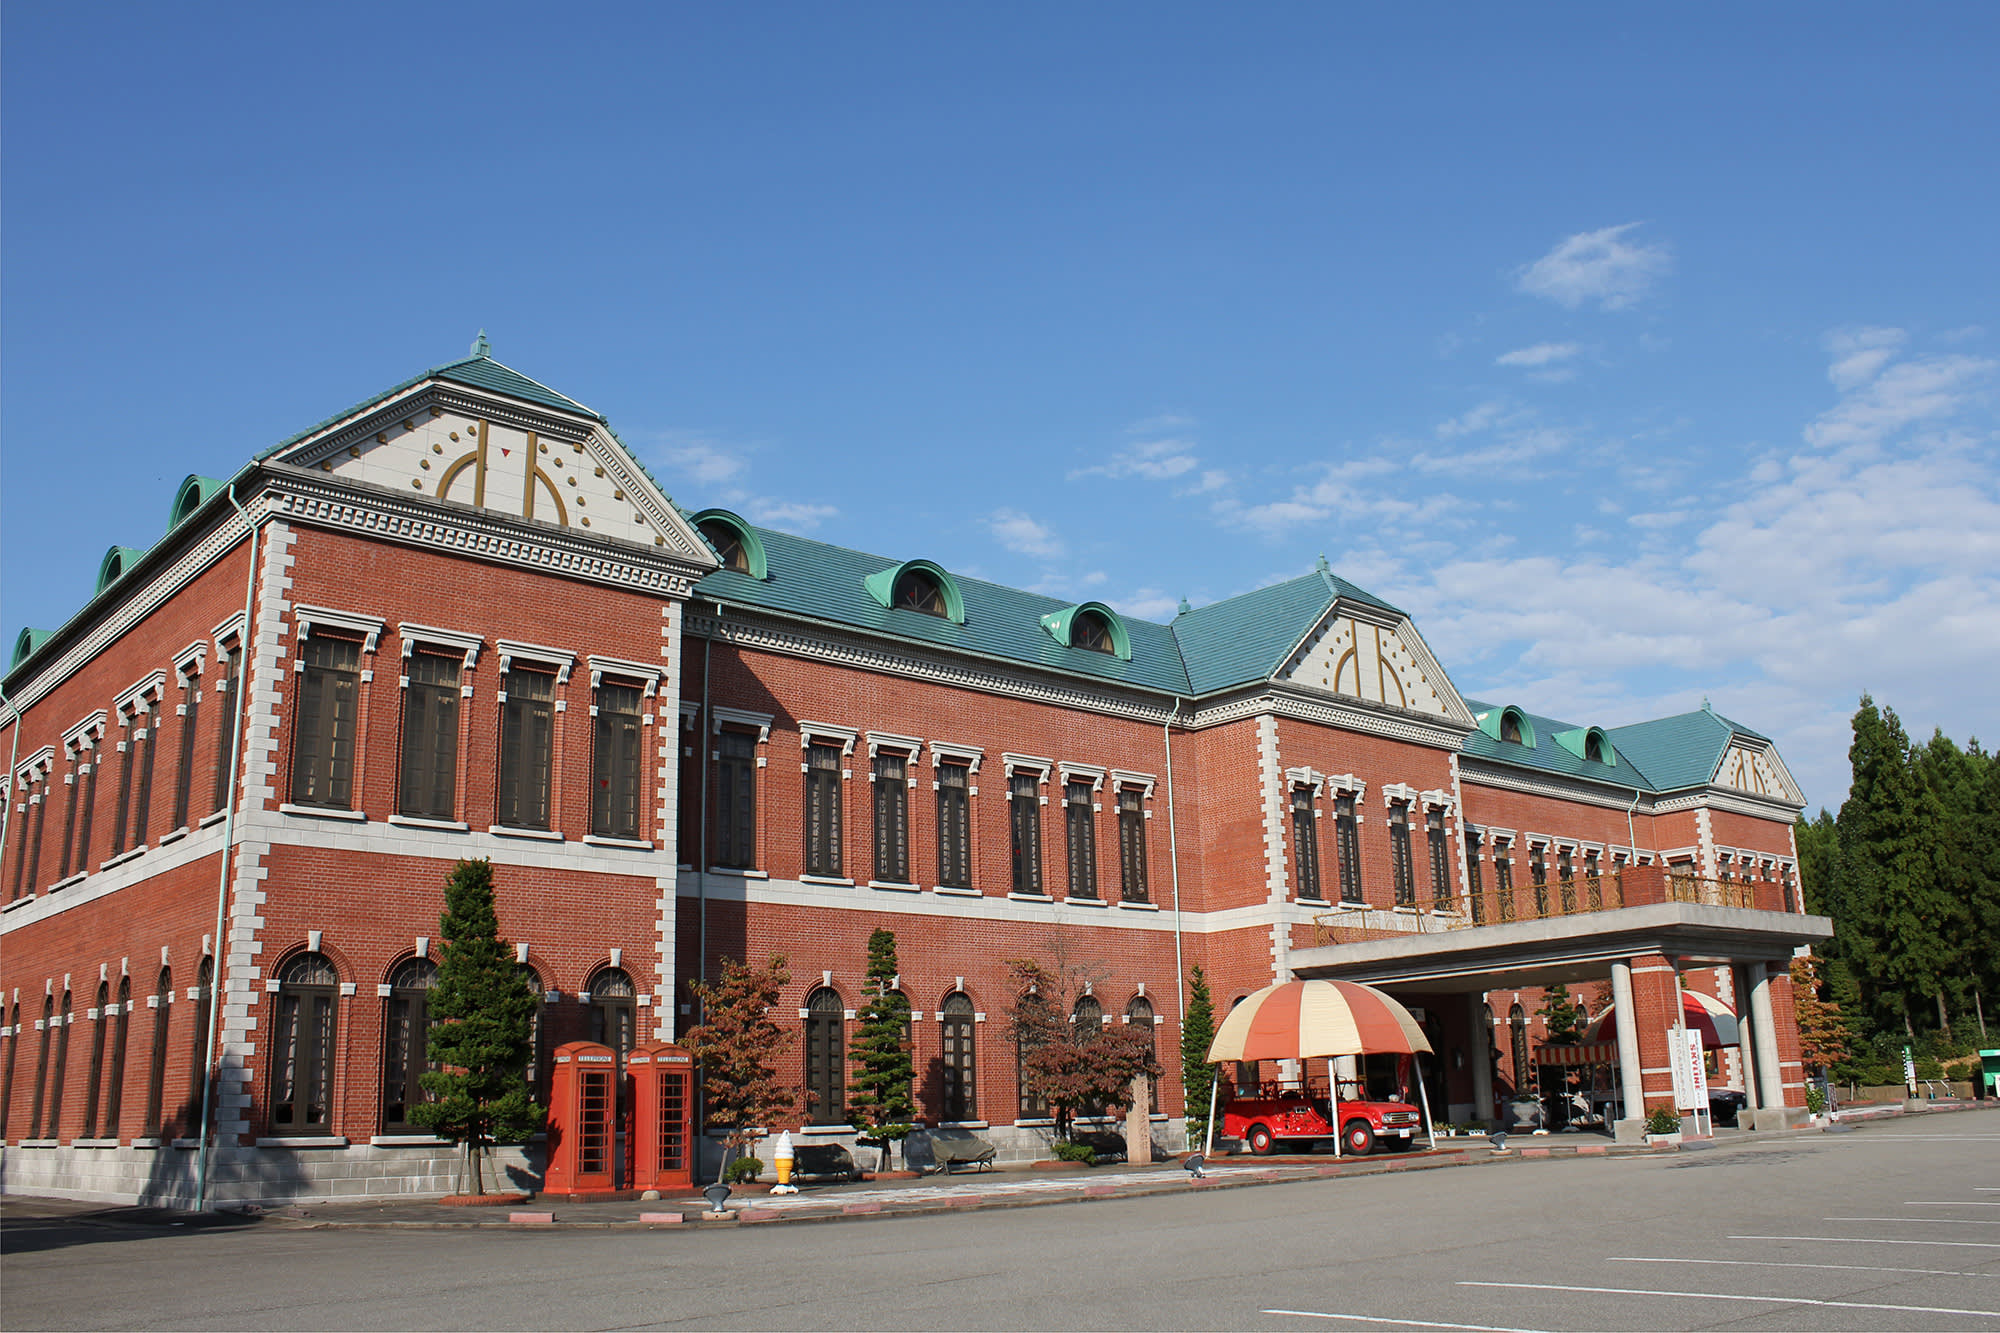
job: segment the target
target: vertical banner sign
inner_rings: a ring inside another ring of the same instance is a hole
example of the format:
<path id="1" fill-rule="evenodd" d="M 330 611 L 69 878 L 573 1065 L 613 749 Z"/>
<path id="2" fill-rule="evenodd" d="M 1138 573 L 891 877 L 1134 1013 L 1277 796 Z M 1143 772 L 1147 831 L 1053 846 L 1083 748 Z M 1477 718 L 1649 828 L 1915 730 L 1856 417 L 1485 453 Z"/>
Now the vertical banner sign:
<path id="1" fill-rule="evenodd" d="M 1709 1106 L 1704 1057 L 1700 1032 L 1692 1029 L 1675 1029 L 1668 1032 L 1676 1108 L 1687 1111 L 1706 1111 Z"/>

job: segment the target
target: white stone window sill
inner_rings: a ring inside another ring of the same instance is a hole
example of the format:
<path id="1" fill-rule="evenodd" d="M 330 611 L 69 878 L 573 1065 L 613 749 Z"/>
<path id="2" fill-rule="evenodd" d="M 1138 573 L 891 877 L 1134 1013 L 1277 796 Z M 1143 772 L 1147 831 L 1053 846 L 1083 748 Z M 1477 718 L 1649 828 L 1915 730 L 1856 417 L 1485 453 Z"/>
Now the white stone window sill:
<path id="1" fill-rule="evenodd" d="M 582 837 L 581 841 L 586 845 L 612 847 L 651 852 L 656 850 L 653 844 L 649 841 L 637 839 L 628 839 L 595 834 Z"/>
<path id="2" fill-rule="evenodd" d="M 15 1146 L 24 1149 L 52 1149 L 60 1146 L 57 1139 L 22 1139 Z"/>
<path id="3" fill-rule="evenodd" d="M 366 822 L 366 812 L 334 807 L 304 806 L 284 802 L 279 807 L 280 812 L 288 815 L 321 818 L 353 822 Z"/>
<path id="4" fill-rule="evenodd" d="M 134 1149 L 155 1150 L 165 1146 L 162 1139 L 155 1137 L 139 1137 L 132 1140 L 129 1146 Z"/>
<path id="5" fill-rule="evenodd" d="M 433 1135 L 414 1134 L 410 1135 L 377 1135 L 370 1138 L 369 1142 L 370 1146 L 385 1147 L 426 1147 L 447 1145 L 448 1141 Z"/>
<path id="6" fill-rule="evenodd" d="M 88 871 L 80 871 L 49 886 L 48 892 L 53 893 L 84 882 L 88 877 Z"/>
<path id="7" fill-rule="evenodd" d="M 852 878 L 802 874 L 799 878 L 801 883 L 821 885 L 851 887 L 856 883 Z"/>
<path id="8" fill-rule="evenodd" d="M 269 1136 L 256 1139 L 255 1146 L 262 1148 L 314 1149 L 346 1149 L 350 1141 L 344 1136 Z"/>
<path id="9" fill-rule="evenodd" d="M 1368 910 L 1371 905 L 1364 901 L 1352 901 L 1343 899 L 1335 905 L 1341 910 L 1348 911 Z"/>
<path id="10" fill-rule="evenodd" d="M 170 1145 L 174 1148 L 180 1150 L 197 1150 L 200 1146 L 200 1140 L 196 1138 L 175 1138 Z"/>
<path id="11" fill-rule="evenodd" d="M 856 1129 L 852 1125 L 844 1124 L 836 1125 L 809 1125 L 801 1127 L 797 1132 L 800 1136 L 829 1136 L 855 1133 Z"/>
<path id="12" fill-rule="evenodd" d="M 941 895 L 956 896 L 979 897 L 984 896 L 982 891 L 974 888 L 954 886 L 945 886 L 941 885 L 935 888 L 934 892 Z"/>
<path id="13" fill-rule="evenodd" d="M 1047 895 L 1037 894 L 1025 894 L 1011 891 L 1007 896 L 1011 900 L 1042 903 L 1048 903 L 1052 901 Z"/>
<path id="14" fill-rule="evenodd" d="M 190 831 L 187 826 L 183 826 L 161 836 L 159 840 L 159 846 L 163 847 L 188 835 Z"/>
<path id="15" fill-rule="evenodd" d="M 135 859 L 149 849 L 143 844 L 106 860 L 100 864 L 99 871 L 105 871 Z"/>
<path id="16" fill-rule="evenodd" d="M 717 875 L 750 879 L 769 879 L 769 871 L 752 868 L 709 867 L 706 873 Z"/>
<path id="17" fill-rule="evenodd" d="M 119 1139 L 113 1138 L 80 1138 L 72 1140 L 71 1147 L 77 1149 L 116 1149 L 119 1145 Z"/>
<path id="18" fill-rule="evenodd" d="M 385 822 L 394 826 L 426 829 L 438 831 L 469 832 L 469 825 L 462 821 L 452 821 L 398 814 L 389 816 Z"/>
<path id="19" fill-rule="evenodd" d="M 1038 1119 L 1020 1119 L 1012 1123 L 1016 1127 L 1036 1128 L 1045 1127 L 1053 1127 L 1056 1123 L 1053 1118 L 1040 1118 Z"/>
<path id="20" fill-rule="evenodd" d="M 225 819 L 228 813 L 227 808 L 214 812 L 202 818 L 199 822 L 198 828 L 206 828 Z"/>
<path id="21" fill-rule="evenodd" d="M 560 842 L 565 839 L 561 831 L 510 826 L 494 825 L 488 828 L 488 833 L 495 836 Z"/>
<path id="22" fill-rule="evenodd" d="M 921 886 L 913 883 L 901 882 L 893 882 L 872 880 L 868 882 L 868 887 L 875 889 L 911 893 L 917 893 L 922 891 Z"/>
<path id="23" fill-rule="evenodd" d="M 1301 897 L 1296 900 L 1300 905 L 1319 908 L 1325 908 L 1334 905 L 1328 900 L 1319 898 Z"/>
<path id="24" fill-rule="evenodd" d="M 1063 899 L 1065 905 L 1099 908 L 1105 908 L 1109 905 L 1104 899 L 1095 897 L 1084 897 L 1070 896 Z"/>
<path id="25" fill-rule="evenodd" d="M 37 900 L 37 895 L 28 893 L 0 908 L 0 913 L 11 912 L 27 906 Z"/>
<path id="26" fill-rule="evenodd" d="M 1160 910 L 1159 906 L 1150 902 L 1131 900 L 1121 900 L 1118 904 L 1119 908 L 1126 910 L 1156 912 Z"/>
<path id="27" fill-rule="evenodd" d="M 941 1122 L 938 1128 L 943 1129 L 957 1129 L 974 1130 L 990 1128 L 990 1123 L 985 1120 L 970 1120 L 966 1121 L 951 1121 Z"/>

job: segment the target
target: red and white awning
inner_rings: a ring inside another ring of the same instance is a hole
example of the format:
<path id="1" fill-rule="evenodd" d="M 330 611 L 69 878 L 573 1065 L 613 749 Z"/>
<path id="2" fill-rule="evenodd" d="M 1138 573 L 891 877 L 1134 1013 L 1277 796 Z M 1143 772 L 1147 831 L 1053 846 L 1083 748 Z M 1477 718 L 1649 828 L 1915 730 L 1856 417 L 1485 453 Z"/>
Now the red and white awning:
<path id="1" fill-rule="evenodd" d="M 1344 981 L 1312 980 L 1281 983 L 1256 992 L 1237 1005 L 1223 1021 L 1207 1053 L 1209 1062 L 1328 1057 L 1360 1054 L 1431 1052 L 1431 1047 L 1420 1025 L 1401 1004 L 1375 988 Z"/>
<path id="2" fill-rule="evenodd" d="M 1545 1066 L 1572 1067 L 1598 1065 L 1615 1065 L 1618 1061 L 1616 1041 L 1600 1041 L 1571 1044 L 1552 1044 L 1541 1046 L 1536 1052 L 1536 1064 Z"/>
<path id="3" fill-rule="evenodd" d="M 1704 1048 L 1717 1049 L 1738 1044 L 1740 1039 L 1738 1021 L 1731 1008 L 1718 998 L 1694 990 L 1684 989 L 1682 993 L 1685 1025 L 1689 1028 L 1700 1031 Z M 1587 1024 L 1581 1035 L 1584 1042 L 1613 1041 L 1617 1032 L 1617 1015 L 1613 1005 Z"/>

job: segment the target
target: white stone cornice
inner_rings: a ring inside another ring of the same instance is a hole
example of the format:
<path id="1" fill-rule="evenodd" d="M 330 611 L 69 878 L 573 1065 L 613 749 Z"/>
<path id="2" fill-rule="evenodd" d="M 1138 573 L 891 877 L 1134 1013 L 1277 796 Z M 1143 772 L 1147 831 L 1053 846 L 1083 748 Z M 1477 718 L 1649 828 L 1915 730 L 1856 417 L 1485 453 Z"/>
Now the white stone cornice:
<path id="1" fill-rule="evenodd" d="M 815 740 L 838 744 L 844 757 L 851 755 L 860 736 L 859 729 L 821 722 L 800 720 L 797 724 L 802 750 L 809 749 Z"/>
<path id="2" fill-rule="evenodd" d="M 211 630 L 211 637 L 219 651 L 231 640 L 240 639 L 244 622 L 244 613 L 238 610 L 226 617 Z"/>
<path id="3" fill-rule="evenodd" d="M 1326 781 L 1326 775 L 1308 766 L 1289 768 L 1284 771 L 1285 784 L 1289 788 L 1309 787 L 1316 795 L 1321 789 Z"/>
<path id="4" fill-rule="evenodd" d="M 1088 782 L 1093 792 L 1101 791 L 1106 774 L 1106 769 L 1102 767 L 1065 760 L 1058 763 L 1058 771 L 1061 780 L 1065 785 L 1071 781 L 1078 780 Z"/>
<path id="5" fill-rule="evenodd" d="M 206 658 L 210 645 L 208 638 L 202 638 L 195 641 L 175 654 L 173 660 L 175 671 L 181 678 L 180 684 L 185 685 L 190 677 L 199 676 L 205 668 Z"/>
<path id="6" fill-rule="evenodd" d="M 643 692 L 646 697 L 656 697 L 662 676 L 662 670 L 657 666 L 616 658 L 592 654 L 587 656 L 591 686 L 594 690 L 600 685 L 603 677 L 607 675 L 637 679 L 643 683 Z"/>
<path id="7" fill-rule="evenodd" d="M 1273 682 L 1248 695 L 1198 707 L 1191 725 L 1200 728 L 1238 720 L 1266 712 L 1291 719 L 1453 751 L 1459 750 L 1466 730 L 1442 721 L 1344 696 L 1324 695 L 1285 683 Z"/>
<path id="8" fill-rule="evenodd" d="M 712 730 L 719 734 L 725 724 L 729 724 L 757 729 L 759 743 L 768 743 L 774 718 L 770 713 L 711 704 L 710 711 Z"/>
<path id="9" fill-rule="evenodd" d="M 330 608 L 304 605 L 295 605 L 292 610 L 298 638 L 302 641 L 312 635 L 315 626 L 339 629 L 362 636 L 363 651 L 372 655 L 377 651 L 380 634 L 386 623 L 382 618 Z M 303 669 L 303 657 L 298 660 L 298 669 Z"/>
<path id="10" fill-rule="evenodd" d="M 1622 813 L 1632 807 L 1633 788 L 1626 787 L 1621 795 L 1616 789 L 1570 779 L 1561 775 L 1491 763 L 1470 755 L 1461 755 L 1461 780 L 1463 785 L 1510 791 L 1614 809 Z M 1650 796 L 1643 793 L 1635 814 L 1658 813 Z"/>
<path id="11" fill-rule="evenodd" d="M 931 741 L 931 761 L 934 769 L 941 767 L 946 761 L 966 765 L 969 775 L 977 775 L 985 751 L 983 747 L 954 744 L 949 742 Z"/>
<path id="12" fill-rule="evenodd" d="M 45 745 L 19 763 L 15 771 L 21 781 L 27 783 L 46 777 L 53 768 L 56 754 L 55 746 Z"/>
<path id="13" fill-rule="evenodd" d="M 1761 797 L 1729 788 L 1713 786 L 1656 798 L 1653 813 L 1667 813 L 1703 807 L 1760 818 L 1780 820 L 1790 824 L 1803 809 L 1803 805 L 1775 798 Z"/>
<path id="14" fill-rule="evenodd" d="M 465 668 L 469 670 L 475 669 L 484 640 L 480 635 L 438 628 L 402 621 L 397 627 L 402 643 L 402 657 L 409 658 L 415 647 L 421 645 L 462 654 Z"/>
<path id="15" fill-rule="evenodd" d="M 865 734 L 869 759 L 875 759 L 881 750 L 885 749 L 906 755 L 910 760 L 915 761 L 923 749 L 924 741 L 920 738 L 879 731 L 869 730 Z"/>
<path id="16" fill-rule="evenodd" d="M 516 660 L 548 668 L 555 672 L 557 686 L 566 685 L 575 661 L 575 653 L 528 642 L 497 638 L 494 647 L 500 659 L 500 671 L 504 675 L 513 669 L 512 663 Z"/>
<path id="17" fill-rule="evenodd" d="M 158 703 L 162 697 L 166 683 L 166 671 L 159 668 L 119 693 L 114 700 L 111 710 L 123 720 L 143 711 L 140 706 L 144 702 Z"/>
<path id="18" fill-rule="evenodd" d="M 91 748 L 96 738 L 101 737 L 108 720 L 108 712 L 103 709 L 99 709 L 62 732 L 62 742 L 66 751 L 73 756 L 81 750 Z"/>
<path id="19" fill-rule="evenodd" d="M 1117 769 L 1109 770 L 1109 776 L 1115 790 L 1130 788 L 1142 788 L 1144 799 L 1152 799 L 1157 783 L 1157 777 L 1153 774 Z"/>
<path id="20" fill-rule="evenodd" d="M 1003 753 L 1002 757 L 1005 775 L 1010 778 L 1019 770 L 1037 773 L 1040 777 L 1040 781 L 1045 784 L 1049 773 L 1054 767 L 1054 761 L 1044 757 L 1011 753 Z"/>

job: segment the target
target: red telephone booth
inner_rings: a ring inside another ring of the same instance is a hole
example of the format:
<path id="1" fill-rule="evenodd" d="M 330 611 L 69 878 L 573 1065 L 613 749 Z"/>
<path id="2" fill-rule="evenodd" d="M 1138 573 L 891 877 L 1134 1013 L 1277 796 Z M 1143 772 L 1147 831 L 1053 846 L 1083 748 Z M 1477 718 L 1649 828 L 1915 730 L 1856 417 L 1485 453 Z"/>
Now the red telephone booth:
<path id="1" fill-rule="evenodd" d="M 544 1188 L 549 1194 L 571 1194 L 611 1190 L 614 1186 L 618 1068 L 616 1054 L 608 1047 L 588 1041 L 562 1045 L 554 1051 L 547 1133 L 549 1155 Z"/>
<path id="2" fill-rule="evenodd" d="M 694 1130 L 693 1117 L 693 1055 L 682 1047 L 656 1042 L 637 1044 L 626 1058 L 631 1080 L 633 1189 L 683 1189 L 692 1187 Z"/>

